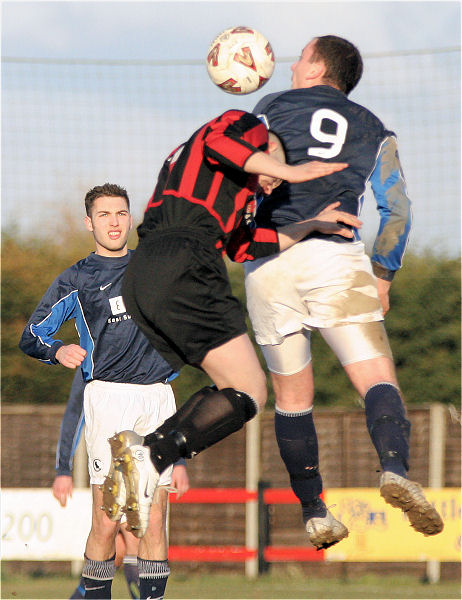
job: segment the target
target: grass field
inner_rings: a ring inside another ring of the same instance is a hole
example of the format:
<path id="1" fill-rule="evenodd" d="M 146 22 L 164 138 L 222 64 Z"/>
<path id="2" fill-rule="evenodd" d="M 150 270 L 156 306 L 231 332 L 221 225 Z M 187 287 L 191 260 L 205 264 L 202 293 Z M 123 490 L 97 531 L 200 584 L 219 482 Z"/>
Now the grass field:
<path id="1" fill-rule="evenodd" d="M 166 600 L 183 599 L 355 599 L 446 599 L 461 598 L 461 587 L 457 581 L 443 582 L 431 585 L 419 582 L 415 577 L 381 577 L 376 575 L 366 576 L 354 580 L 326 579 L 322 580 L 305 577 L 298 573 L 294 576 L 284 575 L 263 576 L 255 581 L 250 581 L 241 575 L 213 575 L 207 574 L 187 576 L 183 575 L 170 576 L 165 596 Z M 10 599 L 68 599 L 75 587 L 76 579 L 69 577 L 21 577 L 9 575 L 2 580 L 1 598 Z M 118 572 L 113 585 L 113 599 L 129 599 L 127 587 L 122 574 Z"/>

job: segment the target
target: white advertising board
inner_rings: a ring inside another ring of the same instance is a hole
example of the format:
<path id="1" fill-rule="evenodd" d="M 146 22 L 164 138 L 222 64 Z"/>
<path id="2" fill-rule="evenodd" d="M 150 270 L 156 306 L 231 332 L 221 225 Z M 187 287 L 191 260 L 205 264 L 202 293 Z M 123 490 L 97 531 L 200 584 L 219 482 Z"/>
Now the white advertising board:
<path id="1" fill-rule="evenodd" d="M 75 489 L 65 508 L 61 507 L 49 489 L 20 489 L 10 488 L 1 490 L 1 560 L 82 560 L 87 537 L 91 526 L 91 494 L 89 489 Z"/>

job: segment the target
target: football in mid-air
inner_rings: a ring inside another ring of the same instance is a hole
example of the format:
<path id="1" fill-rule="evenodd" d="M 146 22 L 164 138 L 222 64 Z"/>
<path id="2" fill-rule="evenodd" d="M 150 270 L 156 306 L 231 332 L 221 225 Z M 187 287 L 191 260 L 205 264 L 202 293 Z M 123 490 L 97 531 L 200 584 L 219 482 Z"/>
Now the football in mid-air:
<path id="1" fill-rule="evenodd" d="M 237 26 L 226 30 L 216 37 L 210 46 L 207 56 L 207 67 L 209 76 L 214 83 L 226 92 L 234 94 L 248 94 L 261 88 L 270 78 L 273 72 L 275 64 L 273 51 L 270 43 L 262 34 L 253 28 L 242 26 Z"/>

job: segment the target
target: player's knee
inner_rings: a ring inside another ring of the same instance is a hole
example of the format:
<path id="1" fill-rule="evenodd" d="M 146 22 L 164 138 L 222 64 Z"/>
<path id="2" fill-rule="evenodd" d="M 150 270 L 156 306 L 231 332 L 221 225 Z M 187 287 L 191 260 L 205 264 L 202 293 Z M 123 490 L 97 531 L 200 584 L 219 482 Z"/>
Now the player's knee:
<path id="1" fill-rule="evenodd" d="M 267 399 L 267 384 L 266 377 L 263 371 L 257 375 L 251 385 L 242 390 L 256 402 L 259 411 L 261 411 L 265 406 Z"/>

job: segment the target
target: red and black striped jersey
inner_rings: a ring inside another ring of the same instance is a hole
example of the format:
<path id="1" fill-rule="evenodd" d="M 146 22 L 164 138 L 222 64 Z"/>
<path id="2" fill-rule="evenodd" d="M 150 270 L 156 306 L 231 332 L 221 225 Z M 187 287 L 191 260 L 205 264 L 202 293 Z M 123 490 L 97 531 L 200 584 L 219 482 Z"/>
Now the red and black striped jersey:
<path id="1" fill-rule="evenodd" d="M 154 192 L 147 206 L 143 221 L 138 230 L 140 240 L 149 236 L 156 230 L 174 227 L 181 229 L 195 229 L 206 238 L 211 238 L 216 247 L 237 263 L 272 254 L 280 250 L 276 230 L 271 228 L 257 228 L 252 225 L 255 208 L 255 193 L 257 186 L 257 176 L 245 173 L 244 166 L 249 157 L 259 151 L 266 151 L 268 143 L 268 133 L 263 123 L 253 115 L 239 110 L 230 110 L 207 123 L 194 133 L 189 140 L 171 153 L 161 169 Z"/>

